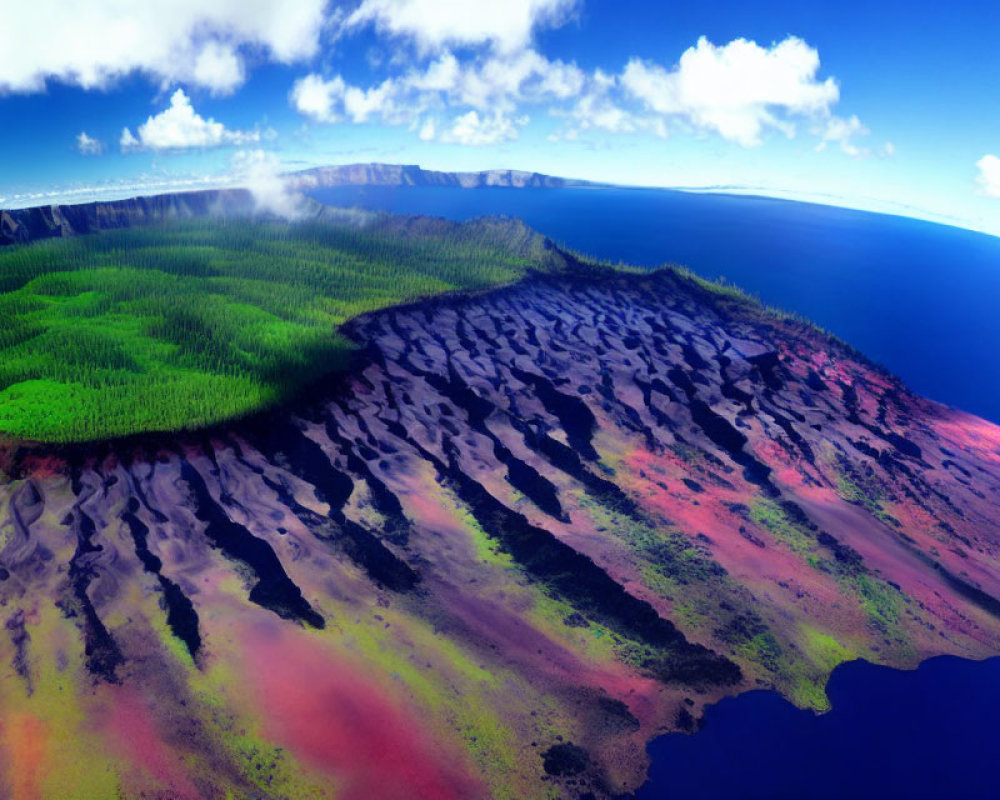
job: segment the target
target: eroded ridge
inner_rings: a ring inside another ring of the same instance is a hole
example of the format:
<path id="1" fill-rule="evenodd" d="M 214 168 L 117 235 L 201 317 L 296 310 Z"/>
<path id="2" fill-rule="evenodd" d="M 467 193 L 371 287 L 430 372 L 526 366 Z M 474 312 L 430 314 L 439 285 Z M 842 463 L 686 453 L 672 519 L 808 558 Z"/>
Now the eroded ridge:
<path id="1" fill-rule="evenodd" d="M 899 381 L 816 329 L 666 272 L 532 278 L 509 289 L 412 305 L 361 317 L 347 328 L 365 354 L 354 370 L 317 389 L 296 407 L 207 434 L 11 455 L 0 530 L 0 614 L 4 622 L 0 780 L 57 797 L 72 785 L 99 795 L 286 797 L 429 797 L 614 795 L 642 783 L 645 741 L 662 729 L 693 729 L 704 704 L 752 687 L 774 686 L 799 705 L 824 708 L 824 679 L 838 662 L 855 657 L 905 667 L 938 652 L 977 657 L 1000 653 L 1000 428 L 913 396 Z"/>

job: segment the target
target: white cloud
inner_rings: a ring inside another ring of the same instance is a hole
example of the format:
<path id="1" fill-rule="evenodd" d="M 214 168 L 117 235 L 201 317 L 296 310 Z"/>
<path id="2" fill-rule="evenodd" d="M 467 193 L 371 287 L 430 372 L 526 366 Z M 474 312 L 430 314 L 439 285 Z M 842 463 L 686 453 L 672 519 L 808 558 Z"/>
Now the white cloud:
<path id="1" fill-rule="evenodd" d="M 124 127 L 120 139 L 120 146 L 123 151 L 137 149 L 142 146 L 138 138 L 137 139 L 128 127 Z"/>
<path id="2" fill-rule="evenodd" d="M 443 132 L 439 137 L 441 141 L 458 143 L 464 145 L 479 146 L 496 144 L 518 138 L 518 127 L 523 127 L 528 121 L 527 116 L 512 120 L 501 113 L 481 116 L 475 109 L 455 118 L 450 128 Z"/>
<path id="3" fill-rule="evenodd" d="M 790 136 L 796 132 L 791 116 L 826 117 L 839 98 L 838 86 L 832 77 L 820 82 L 816 77 L 820 63 L 817 51 L 800 39 L 792 37 L 766 48 L 743 38 L 718 47 L 703 37 L 683 53 L 677 66 L 669 70 L 657 64 L 635 59 L 629 61 L 620 79 L 626 94 L 637 100 L 650 112 L 687 121 L 696 129 L 715 132 L 724 138 L 746 146 L 759 145 L 765 129 L 777 129 Z"/>
<path id="4" fill-rule="evenodd" d="M 428 118 L 420 126 L 418 135 L 421 140 L 426 141 L 431 141 L 435 139 L 437 127 L 434 119 Z"/>
<path id="5" fill-rule="evenodd" d="M 527 47 L 535 29 L 544 25 L 557 26 L 565 22 L 576 8 L 577 0 L 363 0 L 359 7 L 346 18 L 345 26 L 350 29 L 373 23 L 380 32 L 412 39 L 420 50 L 425 53 L 452 46 L 471 46 L 488 44 L 501 52 L 510 52 Z"/>
<path id="6" fill-rule="evenodd" d="M 232 160 L 233 178 L 235 184 L 249 190 L 253 196 L 257 211 L 268 212 L 287 219 L 296 219 L 303 215 L 304 197 L 293 190 L 282 175 L 278 158 L 272 153 L 258 149 L 246 151 L 242 150 L 235 153 Z"/>
<path id="7" fill-rule="evenodd" d="M 9 208 L 21 208 L 42 205 L 88 202 L 99 200 L 121 199 L 138 195 L 219 187 L 230 184 L 218 176 L 189 176 L 182 178 L 172 178 L 143 174 L 133 178 L 108 181 L 91 185 L 53 186 L 41 191 L 31 191 L 12 194 L 2 202 L 10 202 Z"/>
<path id="8" fill-rule="evenodd" d="M 632 133 L 653 127 L 654 121 L 647 115 L 640 115 L 625 107 L 624 103 L 617 98 L 619 81 L 618 77 L 597 69 L 588 82 L 586 91 L 581 94 L 569 111 L 555 110 L 554 115 L 569 117 L 572 121 L 572 127 L 567 128 L 560 136 L 565 139 L 572 140 L 579 138 L 579 133 L 595 129 L 615 134 Z M 666 137 L 666 127 L 661 124 L 656 132 Z"/>
<path id="9" fill-rule="evenodd" d="M 356 123 L 363 123 L 374 119 L 392 124 L 408 121 L 420 113 L 424 105 L 418 96 L 406 97 L 410 93 L 405 82 L 395 78 L 386 80 L 380 85 L 365 89 L 347 84 L 339 74 L 328 81 L 317 74 L 310 74 L 296 81 L 290 94 L 291 105 L 300 113 L 318 122 L 335 123 L 347 120 Z"/>
<path id="10" fill-rule="evenodd" d="M 574 64 L 550 60 L 533 50 L 525 50 L 518 53 L 491 57 L 476 63 L 462 65 L 451 73 L 452 83 L 443 89 L 450 103 L 467 105 L 482 110 L 494 108 L 499 105 L 511 111 L 515 104 L 565 100 L 579 93 L 584 86 L 586 77 L 583 71 Z"/>
<path id="11" fill-rule="evenodd" d="M 84 155 L 98 155 L 102 153 L 103 149 L 103 144 L 97 139 L 90 136 L 82 130 L 76 138 L 77 148 L 80 153 Z"/>
<path id="12" fill-rule="evenodd" d="M 458 59 L 450 52 L 445 52 L 440 58 L 430 64 L 422 74 L 411 75 L 410 84 L 416 89 L 427 91 L 451 91 L 460 81 L 463 68 Z"/>
<path id="13" fill-rule="evenodd" d="M 983 193 L 988 196 L 993 197 L 1000 198 L 1000 157 L 990 154 L 986 154 L 975 164 L 979 171 L 976 179 Z"/>
<path id="14" fill-rule="evenodd" d="M 343 110 L 354 123 L 363 123 L 368 121 L 373 117 L 378 117 L 385 121 L 391 121 L 396 118 L 395 107 L 400 84 L 396 80 L 388 79 L 378 86 L 367 89 L 350 86 L 346 87 L 342 97 Z"/>
<path id="15" fill-rule="evenodd" d="M 598 92 L 592 92 L 581 97 L 569 114 L 575 121 L 581 130 L 587 130 L 593 128 L 613 133 L 632 133 L 639 129 L 638 121 L 634 115 L 611 100 L 606 93 Z"/>
<path id="16" fill-rule="evenodd" d="M 218 93 L 224 93 L 243 83 L 244 79 L 244 65 L 235 48 L 230 43 L 208 42 L 196 57 L 193 69 L 193 81 Z"/>
<path id="17" fill-rule="evenodd" d="M 244 79 L 248 52 L 255 58 L 291 63 L 312 57 L 318 52 L 320 32 L 324 23 L 326 0 L 211 0 L 91 0 L 71 3 L 63 0 L 33 0 L 23 3 L 5 3 L 0 26 L 0 92 L 43 92 L 47 81 L 53 80 L 90 89 L 107 87 L 117 79 L 134 71 L 144 72 L 165 85 L 176 82 L 195 84 L 218 93 L 233 91 Z"/>
<path id="18" fill-rule="evenodd" d="M 520 105 L 562 101 L 578 93 L 585 84 L 586 74 L 574 64 L 549 60 L 532 50 L 524 50 L 517 53 L 492 55 L 462 61 L 449 51 L 423 67 L 412 69 L 368 88 L 352 86 L 338 75 L 328 79 L 312 73 L 295 82 L 289 100 L 298 112 L 318 122 L 333 123 L 344 121 L 362 123 L 374 121 L 396 125 L 413 124 L 423 139 L 433 138 L 465 144 L 480 144 L 516 138 L 520 124 L 511 117 Z M 440 128 L 433 122 L 415 125 L 423 115 L 447 110 L 461 111 L 451 126 Z"/>
<path id="19" fill-rule="evenodd" d="M 821 140 L 816 148 L 817 152 L 823 150 L 829 142 L 837 142 L 842 152 L 853 157 L 861 157 L 869 155 L 868 149 L 856 145 L 853 140 L 855 136 L 866 136 L 871 132 L 866 128 L 855 114 L 848 118 L 832 116 L 826 121 L 821 133 Z M 892 144 L 887 142 L 886 155 L 892 155 Z"/>
<path id="20" fill-rule="evenodd" d="M 340 115 L 335 111 L 335 107 L 342 99 L 347 87 L 343 79 L 339 75 L 328 81 L 316 74 L 309 74 L 296 81 L 290 94 L 290 100 L 293 108 L 301 114 L 319 122 L 334 123 L 341 119 Z"/>
<path id="21" fill-rule="evenodd" d="M 205 119 L 194 110 L 189 99 L 182 89 L 177 89 L 171 97 L 170 107 L 154 116 L 150 116 L 137 130 L 138 136 L 134 135 L 129 128 L 124 128 L 120 141 L 122 150 L 142 149 L 163 150 L 194 148 L 208 148 L 226 145 L 242 145 L 260 141 L 259 131 L 233 131 L 211 118 Z"/>
<path id="22" fill-rule="evenodd" d="M 451 8 L 454 14 L 442 21 L 423 0 L 366 0 L 347 20 L 347 30 L 373 20 L 381 30 L 418 38 L 425 47 L 413 66 L 397 70 L 381 82 L 367 87 L 351 85 L 341 76 L 305 75 L 294 84 L 289 101 L 299 113 L 315 121 L 407 125 L 420 139 L 484 145 L 518 137 L 525 108 L 541 106 L 566 122 L 555 138 L 572 141 L 588 130 L 616 134 L 643 133 L 665 138 L 676 128 L 716 134 L 745 146 L 760 145 L 768 130 L 795 136 L 799 124 L 818 138 L 818 150 L 835 142 L 844 153 L 859 157 L 870 152 L 854 143 L 869 131 L 856 116 L 840 117 L 833 113 L 840 91 L 834 78 L 820 79 L 818 51 L 794 36 L 766 48 L 741 38 L 719 47 L 703 38 L 685 51 L 672 69 L 633 57 L 619 73 L 586 72 L 575 63 L 550 59 L 528 45 L 531 36 L 503 37 L 503 48 L 488 33 L 495 25 L 476 33 L 453 34 L 463 23 L 465 3 Z M 574 4 L 517 1 L 513 15 L 535 20 L 522 26 L 529 33 L 542 8 L 562 14 Z M 457 43 L 477 45 L 469 49 L 451 49 Z"/>
<path id="23" fill-rule="evenodd" d="M 181 172 L 160 169 L 123 179 L 114 179 L 91 185 L 52 186 L 42 191 L 30 191 L 9 195 L 10 208 L 119 199 L 144 195 L 195 190 L 245 188 L 252 193 L 258 211 L 271 213 L 290 219 L 298 218 L 307 212 L 308 201 L 294 190 L 293 181 L 282 172 L 282 166 L 274 153 L 258 149 L 242 149 L 234 152 L 228 163 L 217 171 L 203 173 Z"/>

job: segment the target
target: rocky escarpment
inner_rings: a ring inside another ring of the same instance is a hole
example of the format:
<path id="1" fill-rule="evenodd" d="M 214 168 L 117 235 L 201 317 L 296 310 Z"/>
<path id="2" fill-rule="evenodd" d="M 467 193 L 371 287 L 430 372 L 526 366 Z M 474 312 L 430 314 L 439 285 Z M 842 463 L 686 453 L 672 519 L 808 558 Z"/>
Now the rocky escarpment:
<path id="1" fill-rule="evenodd" d="M 512 287 L 471 297 L 450 297 L 367 315 L 347 327 L 363 351 L 354 370 L 314 388 L 297 406 L 201 435 L 120 442 L 99 447 L 9 452 L 0 531 L 0 611 L 8 636 L 0 642 L 4 728 L 0 774 L 6 786 L 46 776 L 46 792 L 88 785 L 96 796 L 247 797 L 345 797 L 610 796 L 636 788 L 645 773 L 644 742 L 663 729 L 694 729 L 704 704 L 753 687 L 774 686 L 799 705 L 823 709 L 825 677 L 839 661 L 860 657 L 901 667 L 942 652 L 979 657 L 1000 652 L 1000 428 L 914 396 L 895 379 L 825 334 L 667 271 L 641 276 L 606 273 L 532 278 Z"/>
<path id="2" fill-rule="evenodd" d="M 256 207 L 252 193 L 242 189 L 222 189 L 164 194 L 120 200 L 67 205 L 52 205 L 0 211 L 0 245 L 25 243 L 46 238 L 70 236 L 105 230 L 163 221 L 230 215 L 239 216 L 253 213 Z"/>
<path id="3" fill-rule="evenodd" d="M 585 181 L 555 177 L 535 172 L 504 169 L 497 169 L 474 172 L 448 172 L 424 169 L 416 165 L 365 163 L 314 168 L 289 174 L 292 185 L 304 189 L 351 185 L 394 186 L 433 186 L 459 188 L 503 187 L 508 188 L 560 188 L 570 186 L 590 185 Z"/>

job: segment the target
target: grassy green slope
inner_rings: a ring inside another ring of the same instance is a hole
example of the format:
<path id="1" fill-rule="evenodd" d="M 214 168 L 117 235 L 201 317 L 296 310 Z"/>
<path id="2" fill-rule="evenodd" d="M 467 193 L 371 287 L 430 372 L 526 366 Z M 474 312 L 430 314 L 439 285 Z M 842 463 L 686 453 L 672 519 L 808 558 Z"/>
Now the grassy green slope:
<path id="1" fill-rule="evenodd" d="M 529 268 L 548 269 L 552 258 L 537 235 L 515 221 L 487 220 L 460 225 L 436 220 L 381 217 L 362 227 L 340 222 L 289 223 L 209 220 L 166 223 L 0 249 L 0 436 L 56 442 L 82 441 L 146 432 L 195 428 L 250 413 L 280 401 L 343 362 L 352 345 L 336 333 L 336 326 L 353 316 L 388 305 L 451 290 L 485 288 L 515 281 Z"/>

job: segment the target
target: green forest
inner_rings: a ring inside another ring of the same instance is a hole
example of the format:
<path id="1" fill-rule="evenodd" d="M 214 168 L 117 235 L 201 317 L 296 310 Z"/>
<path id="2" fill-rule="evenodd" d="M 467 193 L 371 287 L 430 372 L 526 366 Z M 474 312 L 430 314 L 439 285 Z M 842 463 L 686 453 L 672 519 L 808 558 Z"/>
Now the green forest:
<path id="1" fill-rule="evenodd" d="M 487 288 L 515 281 L 529 269 L 552 269 L 554 256 L 540 237 L 513 220 L 482 220 L 464 224 L 383 216 L 363 225 L 326 221 L 291 223 L 211 219 L 162 223 L 0 248 L 0 436 L 52 442 L 77 442 L 149 432 L 191 429 L 249 414 L 288 398 L 308 383 L 344 365 L 352 344 L 338 333 L 338 326 L 355 315 L 397 303 L 453 290 Z"/>

